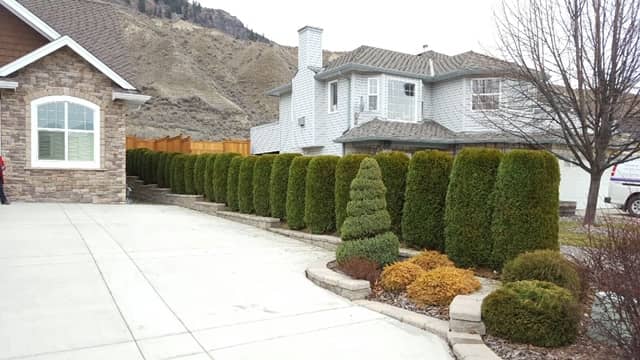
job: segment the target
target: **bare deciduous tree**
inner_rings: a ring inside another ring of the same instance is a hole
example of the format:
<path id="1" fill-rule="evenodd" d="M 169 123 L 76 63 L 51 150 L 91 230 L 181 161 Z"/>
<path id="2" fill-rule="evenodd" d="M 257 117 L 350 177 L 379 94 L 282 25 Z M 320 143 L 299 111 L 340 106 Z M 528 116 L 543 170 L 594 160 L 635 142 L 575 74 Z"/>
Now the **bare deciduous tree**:
<path id="1" fill-rule="evenodd" d="M 492 125 L 533 145 L 549 149 L 561 159 L 574 164 L 590 174 L 588 200 L 584 223 L 592 224 L 595 219 L 599 187 L 603 173 L 613 166 L 637 158 L 640 153 L 640 102 L 639 90 L 640 74 L 640 0 L 505 0 L 496 16 L 499 50 L 510 64 L 502 68 L 512 97 L 521 97 L 520 101 L 501 102 L 500 109 L 487 116 Z M 548 147 L 549 139 L 562 146 Z"/>

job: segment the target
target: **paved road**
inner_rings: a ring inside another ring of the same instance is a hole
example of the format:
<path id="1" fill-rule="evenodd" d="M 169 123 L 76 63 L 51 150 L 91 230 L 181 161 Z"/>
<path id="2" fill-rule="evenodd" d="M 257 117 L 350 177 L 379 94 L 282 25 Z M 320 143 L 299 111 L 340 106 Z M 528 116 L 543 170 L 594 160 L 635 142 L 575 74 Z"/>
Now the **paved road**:
<path id="1" fill-rule="evenodd" d="M 0 359 L 95 360 L 162 359 L 194 360 L 271 359 L 451 359 L 446 346 L 439 338 L 357 306 L 312 284 L 302 274 L 308 265 L 332 257 L 327 251 L 261 230 L 176 207 L 147 205 L 106 205 L 14 204 L 0 209 Z"/>

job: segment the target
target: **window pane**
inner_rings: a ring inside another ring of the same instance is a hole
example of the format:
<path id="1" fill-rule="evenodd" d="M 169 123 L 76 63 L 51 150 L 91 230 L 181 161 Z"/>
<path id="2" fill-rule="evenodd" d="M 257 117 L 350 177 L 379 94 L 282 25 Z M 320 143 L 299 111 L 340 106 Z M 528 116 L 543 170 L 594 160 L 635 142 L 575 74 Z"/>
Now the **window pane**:
<path id="1" fill-rule="evenodd" d="M 68 155 L 70 161 L 94 161 L 94 137 L 93 133 L 83 133 L 69 132 L 69 136 Z"/>
<path id="2" fill-rule="evenodd" d="M 413 121 L 415 118 L 415 97 L 412 95 L 408 95 L 405 87 L 406 83 L 402 81 L 394 80 L 389 80 L 388 85 L 388 117 L 392 119 Z"/>
<path id="3" fill-rule="evenodd" d="M 68 106 L 68 113 L 69 129 L 76 130 L 93 130 L 93 110 L 87 107 L 75 104 L 69 103 Z"/>
<path id="4" fill-rule="evenodd" d="M 46 104 L 39 105 L 37 110 L 38 114 L 38 128 L 46 128 L 63 129 L 65 125 L 64 122 L 64 102 L 54 102 Z"/>
<path id="5" fill-rule="evenodd" d="M 369 98 L 369 110 L 372 111 L 377 111 L 377 104 L 378 96 L 376 95 L 370 95 Z"/>
<path id="6" fill-rule="evenodd" d="M 65 132 L 42 131 L 38 131 L 38 160 L 65 160 L 64 152 L 65 150 Z"/>
<path id="7" fill-rule="evenodd" d="M 499 93 L 500 90 L 499 85 L 499 79 L 483 79 L 481 80 L 473 80 L 472 82 L 473 94 L 482 94 Z"/>
<path id="8" fill-rule="evenodd" d="M 372 94 L 377 94 L 378 92 L 378 83 L 377 79 L 370 79 L 369 82 L 369 93 Z"/>
<path id="9" fill-rule="evenodd" d="M 499 95 L 472 95 L 472 110 L 495 110 L 499 108 Z"/>

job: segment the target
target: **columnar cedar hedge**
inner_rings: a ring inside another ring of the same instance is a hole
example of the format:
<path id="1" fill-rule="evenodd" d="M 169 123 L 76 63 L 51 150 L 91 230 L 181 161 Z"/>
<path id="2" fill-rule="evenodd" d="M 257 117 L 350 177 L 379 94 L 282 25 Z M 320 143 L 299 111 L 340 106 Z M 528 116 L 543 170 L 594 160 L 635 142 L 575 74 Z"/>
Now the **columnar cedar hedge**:
<path id="1" fill-rule="evenodd" d="M 238 184 L 240 168 L 244 158 L 240 156 L 237 156 L 232 159 L 228 170 L 227 183 L 227 198 L 226 196 L 228 207 L 233 211 L 239 211 L 238 196 Z"/>
<path id="2" fill-rule="evenodd" d="M 182 154 L 178 154 L 173 158 L 172 165 L 172 174 L 171 192 L 175 194 L 185 194 L 185 165 L 188 155 Z"/>
<path id="3" fill-rule="evenodd" d="M 273 163 L 272 170 L 271 170 L 269 202 L 271 210 L 271 216 L 275 218 L 286 219 L 286 199 L 290 167 L 293 159 L 301 155 L 294 153 L 278 154 Z"/>
<path id="4" fill-rule="evenodd" d="M 173 188 L 174 176 L 174 171 L 173 173 L 174 165 L 174 160 L 177 155 L 179 155 L 179 153 L 170 153 L 167 155 L 167 159 L 165 167 L 165 173 L 166 185 L 165 187 Z"/>
<path id="5" fill-rule="evenodd" d="M 138 149 L 138 154 L 136 158 L 136 163 L 137 175 L 141 178 L 139 179 L 144 179 L 145 173 L 145 163 L 146 165 L 145 159 L 145 155 L 151 151 L 145 148 L 144 148 L 142 149 Z"/>
<path id="6" fill-rule="evenodd" d="M 371 158 L 366 158 L 361 161 L 357 175 L 350 185 L 350 199 L 346 208 L 346 217 L 342 226 L 341 235 L 343 241 L 338 247 L 336 252 L 337 262 L 342 263 L 354 258 L 362 258 L 373 261 L 381 267 L 397 260 L 399 249 L 399 242 L 396 236 L 390 231 L 391 219 L 387 210 L 385 196 L 386 190 L 382 181 L 381 173 L 376 161 Z"/>
<path id="7" fill-rule="evenodd" d="M 194 166 L 194 179 L 193 179 L 195 194 L 200 195 L 204 195 L 205 174 L 205 170 L 207 161 L 207 154 L 200 154 L 202 155 L 197 155 L 196 160 Z"/>
<path id="8" fill-rule="evenodd" d="M 227 203 L 226 199 L 227 191 L 226 189 L 228 169 L 231 162 L 232 158 L 240 155 L 236 153 L 223 153 L 217 155 L 214 166 L 213 188 L 214 190 L 215 202 L 220 203 Z"/>
<path id="9" fill-rule="evenodd" d="M 406 175 L 409 162 L 409 157 L 404 153 L 395 151 L 393 152 L 382 152 L 377 154 L 375 158 L 379 165 L 382 175 L 382 179 L 387 191 L 386 196 L 387 206 L 391 219 L 391 229 L 400 239 L 402 233 L 401 229 L 402 215 L 406 184 Z"/>
<path id="10" fill-rule="evenodd" d="M 335 223 L 335 170 L 339 157 L 330 155 L 315 156 L 309 163 L 307 171 L 305 193 L 305 210 L 304 221 L 313 234 L 331 233 L 336 230 Z"/>
<path id="11" fill-rule="evenodd" d="M 206 158 L 205 173 L 203 188 L 204 190 L 204 194 L 207 200 L 211 201 L 215 201 L 214 188 L 214 174 L 215 162 L 218 154 L 207 154 Z"/>
<path id="12" fill-rule="evenodd" d="M 446 199 L 445 222 L 445 251 L 451 260 L 461 267 L 489 266 L 491 262 L 492 243 L 491 238 L 491 226 L 492 212 L 491 197 L 495 184 L 497 171 L 502 155 L 499 150 L 484 148 L 466 148 L 456 155 L 453 165 Z"/>
<path id="13" fill-rule="evenodd" d="M 150 173 L 152 178 L 151 182 L 154 184 L 158 184 L 159 180 L 158 177 L 158 169 L 160 165 L 160 160 L 162 156 L 162 152 L 153 151 L 152 162 L 152 168 Z"/>
<path id="14" fill-rule="evenodd" d="M 154 173 L 153 162 L 154 155 L 155 153 L 151 151 L 146 151 L 148 152 L 144 152 L 142 160 L 143 166 L 143 175 L 142 177 L 144 181 L 144 184 L 152 184 L 153 182 Z"/>
<path id="15" fill-rule="evenodd" d="M 132 176 L 132 161 L 133 149 L 127 149 L 125 155 L 125 172 L 127 176 Z"/>
<path id="16" fill-rule="evenodd" d="M 160 152 L 158 158 L 158 162 L 156 170 L 156 177 L 157 183 L 159 188 L 166 188 L 167 186 L 167 182 L 165 176 L 165 170 L 167 162 L 168 157 L 168 153 L 164 152 Z"/>
<path id="17" fill-rule="evenodd" d="M 253 197 L 253 174 L 255 165 L 257 158 L 256 156 L 248 156 L 243 159 L 240 167 L 238 181 L 238 203 L 239 211 L 243 213 L 250 214 L 254 212 Z"/>
<path id="18" fill-rule="evenodd" d="M 195 194 L 194 181 L 194 173 L 195 167 L 196 155 L 186 155 L 184 165 L 184 179 L 185 193 L 190 195 Z"/>
<path id="19" fill-rule="evenodd" d="M 305 204 L 306 182 L 307 171 L 309 163 L 312 159 L 312 157 L 304 156 L 293 158 L 289 171 L 286 201 L 286 215 L 288 227 L 293 230 L 297 230 L 305 228 L 304 213 L 305 215 Z"/>
<path id="20" fill-rule="evenodd" d="M 342 224 L 346 217 L 346 212 L 347 204 L 349 201 L 349 195 L 351 183 L 358 173 L 360 167 L 360 163 L 368 156 L 363 154 L 350 154 L 340 158 L 336 166 L 335 175 L 335 206 L 336 228 L 340 233 Z"/>
<path id="21" fill-rule="evenodd" d="M 504 155 L 498 170 L 493 198 L 495 207 L 493 215 L 492 230 L 493 243 L 492 260 L 494 268 L 500 269 L 504 263 L 524 252 L 540 249 L 549 249 L 558 250 L 559 189 L 560 176 L 557 158 L 547 151 L 525 150 L 513 150 Z"/>
<path id="22" fill-rule="evenodd" d="M 272 166 L 276 156 L 277 155 L 268 154 L 257 157 L 255 165 L 253 180 L 253 202 L 256 215 L 261 216 L 270 216 L 270 205 L 269 201 L 270 197 L 269 195 Z"/>
<path id="23" fill-rule="evenodd" d="M 409 162 L 402 222 L 402 239 L 412 246 L 420 249 L 424 248 L 441 251 L 444 249 L 444 220 L 445 202 L 448 184 L 452 163 L 452 156 L 444 152 L 434 150 L 416 152 Z"/>

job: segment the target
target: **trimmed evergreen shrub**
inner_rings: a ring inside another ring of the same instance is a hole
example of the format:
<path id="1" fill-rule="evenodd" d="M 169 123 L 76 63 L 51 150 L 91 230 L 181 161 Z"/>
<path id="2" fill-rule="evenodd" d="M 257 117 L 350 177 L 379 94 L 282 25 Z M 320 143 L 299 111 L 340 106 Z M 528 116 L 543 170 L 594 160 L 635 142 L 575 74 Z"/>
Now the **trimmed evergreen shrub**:
<path id="1" fill-rule="evenodd" d="M 446 199 L 445 222 L 445 252 L 458 266 L 465 267 L 490 266 L 491 262 L 492 243 L 491 238 L 491 224 L 492 212 L 491 197 L 494 188 L 498 168 L 502 155 L 499 150 L 486 148 L 464 148 L 455 158 L 453 165 Z"/>
<path id="2" fill-rule="evenodd" d="M 194 167 L 194 177 L 193 181 L 195 194 L 200 195 L 204 195 L 205 173 L 206 166 L 207 160 L 207 154 L 202 154 L 196 156 Z"/>
<path id="3" fill-rule="evenodd" d="M 244 158 L 239 156 L 233 158 L 231 162 L 228 170 L 227 183 L 227 198 L 226 196 L 228 207 L 233 211 L 239 211 L 238 198 L 238 183 L 240 168 Z"/>
<path id="4" fill-rule="evenodd" d="M 214 166 L 213 189 L 213 193 L 215 197 L 215 202 L 220 203 L 227 203 L 226 199 L 227 189 L 226 191 L 228 169 L 231 162 L 232 158 L 240 155 L 236 153 L 222 153 L 217 155 Z"/>
<path id="5" fill-rule="evenodd" d="M 382 181 L 381 173 L 377 163 L 373 158 L 362 159 L 356 178 L 351 182 L 350 191 L 350 199 L 346 209 L 346 217 L 343 224 L 341 235 L 343 242 L 339 245 L 336 253 L 339 264 L 351 257 L 360 257 L 374 261 L 383 266 L 396 260 L 399 252 L 399 242 L 396 236 L 390 231 L 391 221 L 386 206 L 385 194 L 386 190 Z"/>
<path id="6" fill-rule="evenodd" d="M 307 226 L 312 233 L 317 234 L 331 233 L 335 231 L 335 205 L 334 201 L 335 177 L 335 170 L 339 157 L 330 155 L 315 156 L 309 163 L 307 171 L 305 193 L 305 211 L 304 220 Z"/>
<path id="7" fill-rule="evenodd" d="M 185 194 L 191 195 L 195 194 L 194 182 L 194 178 L 195 164 L 197 157 L 197 155 L 186 155 L 184 165 L 184 178 Z"/>
<path id="8" fill-rule="evenodd" d="M 377 154 L 375 158 L 378 163 L 381 170 L 383 182 L 387 190 L 386 196 L 387 206 L 391 219 L 391 229 L 400 239 L 402 236 L 401 226 L 406 184 L 406 175 L 409 162 L 409 157 L 404 153 L 396 151 L 392 152 L 382 152 Z"/>
<path id="9" fill-rule="evenodd" d="M 534 280 L 545 281 L 553 283 L 568 290 L 578 299 L 581 292 L 580 277 L 575 266 L 563 256 L 560 252 L 552 250 L 539 250 L 531 252 L 524 253 L 506 263 L 502 271 L 502 279 L 505 283 L 523 280 Z"/>
<path id="10" fill-rule="evenodd" d="M 270 216 L 270 205 L 269 201 L 270 197 L 269 193 L 270 189 L 270 182 L 273 163 L 277 155 L 269 154 L 259 156 L 256 160 L 253 179 L 253 198 L 254 208 L 256 215 L 266 217 Z"/>
<path id="11" fill-rule="evenodd" d="M 273 163 L 270 181 L 270 197 L 269 201 L 271 210 L 271 216 L 282 220 L 286 219 L 286 200 L 288 185 L 288 180 L 291 163 L 297 157 L 302 155 L 295 153 L 278 154 Z"/>
<path id="12" fill-rule="evenodd" d="M 336 229 L 340 232 L 341 227 L 346 217 L 346 208 L 349 201 L 349 195 L 351 183 L 356 176 L 360 168 L 361 161 L 367 157 L 367 155 L 361 154 L 351 154 L 341 157 L 336 166 L 335 175 L 335 205 Z"/>
<path id="13" fill-rule="evenodd" d="M 492 227 L 493 248 L 492 253 L 493 268 L 500 269 L 504 263 L 524 252 L 540 249 L 547 249 L 558 250 L 559 212 L 559 193 L 560 173 L 557 159 L 550 152 L 535 150 L 514 150 L 505 154 L 499 166 L 493 195 L 494 209 Z"/>
<path id="14" fill-rule="evenodd" d="M 137 175 L 140 179 L 144 179 L 145 175 L 145 166 L 146 168 L 145 155 L 151 150 L 144 148 L 140 148 L 142 149 L 138 149 L 138 152 L 136 158 L 136 163 Z"/>
<path id="15" fill-rule="evenodd" d="M 402 226 L 403 241 L 416 248 L 437 250 L 442 252 L 444 248 L 444 220 L 445 202 L 452 162 L 452 156 L 444 152 L 434 150 L 430 151 L 419 151 L 414 154 L 410 161 L 408 168 L 405 201 L 403 209 Z"/>
<path id="16" fill-rule="evenodd" d="M 205 194 L 204 194 L 207 200 L 212 202 L 215 201 L 214 188 L 214 174 L 215 162 L 218 154 L 207 154 L 206 160 L 205 171 L 205 177 L 203 187 Z"/>
<path id="17" fill-rule="evenodd" d="M 125 172 L 127 176 L 131 176 L 133 175 L 132 170 L 132 157 L 134 149 L 127 149 L 125 155 Z"/>
<path id="18" fill-rule="evenodd" d="M 382 272 L 380 278 L 380 284 L 384 290 L 394 292 L 400 292 L 405 290 L 407 286 L 416 280 L 416 278 L 425 272 L 420 266 L 406 261 L 401 261 L 386 266 Z"/>
<path id="19" fill-rule="evenodd" d="M 154 183 L 154 177 L 155 173 L 153 165 L 154 163 L 155 152 L 148 151 L 143 154 L 143 176 L 144 184 L 150 184 Z"/>
<path id="20" fill-rule="evenodd" d="M 254 169 L 257 158 L 256 156 L 250 156 L 243 158 L 240 167 L 238 181 L 238 206 L 241 213 L 249 214 L 254 213 L 253 196 L 253 177 Z"/>
<path id="21" fill-rule="evenodd" d="M 451 267 L 439 267 L 421 274 L 414 282 L 407 286 L 407 297 L 417 304 L 422 306 L 429 305 L 449 305 L 456 296 L 473 293 L 481 287 L 480 283 L 474 276 L 473 271 Z"/>
<path id="22" fill-rule="evenodd" d="M 171 192 L 175 194 L 185 194 L 185 165 L 188 155 L 182 154 L 178 154 L 173 158 L 172 165 L 172 177 Z"/>
<path id="23" fill-rule="evenodd" d="M 174 158 L 180 153 L 168 153 L 167 158 L 165 169 L 165 178 L 167 182 L 165 187 L 171 188 L 174 181 L 174 174 L 173 170 L 174 166 Z"/>
<path id="24" fill-rule="evenodd" d="M 160 152 L 158 156 L 158 162 L 156 170 L 156 177 L 157 183 L 159 188 L 166 188 L 167 186 L 167 181 L 165 177 L 166 168 L 168 156 L 169 155 L 165 152 Z"/>
<path id="25" fill-rule="evenodd" d="M 577 337 L 580 315 L 579 305 L 572 294 L 567 290 L 552 283 L 532 280 L 508 283 L 485 298 L 482 305 L 482 318 L 487 328 L 488 333 L 514 342 L 530 344 L 538 346 L 551 347 L 562 346 L 572 343 Z"/>
<path id="26" fill-rule="evenodd" d="M 287 187 L 286 206 L 286 215 L 288 227 L 294 230 L 299 230 L 305 228 L 306 225 L 304 220 L 305 206 L 306 180 L 308 165 L 312 158 L 307 156 L 301 156 L 293 159 L 290 167 Z"/>

